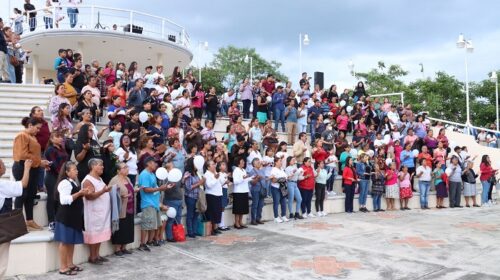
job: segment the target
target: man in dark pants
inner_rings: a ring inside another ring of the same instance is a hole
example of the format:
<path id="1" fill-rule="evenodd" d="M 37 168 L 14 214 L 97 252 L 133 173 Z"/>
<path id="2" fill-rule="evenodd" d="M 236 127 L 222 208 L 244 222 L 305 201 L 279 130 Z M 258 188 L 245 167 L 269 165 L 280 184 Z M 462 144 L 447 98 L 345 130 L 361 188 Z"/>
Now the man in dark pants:
<path id="1" fill-rule="evenodd" d="M 29 0 L 25 0 L 24 8 L 25 12 L 24 13 L 28 18 L 28 22 L 30 27 L 30 31 L 34 31 L 36 29 L 37 23 L 36 15 L 37 15 L 35 6 L 29 2 L 31 1 Z"/>

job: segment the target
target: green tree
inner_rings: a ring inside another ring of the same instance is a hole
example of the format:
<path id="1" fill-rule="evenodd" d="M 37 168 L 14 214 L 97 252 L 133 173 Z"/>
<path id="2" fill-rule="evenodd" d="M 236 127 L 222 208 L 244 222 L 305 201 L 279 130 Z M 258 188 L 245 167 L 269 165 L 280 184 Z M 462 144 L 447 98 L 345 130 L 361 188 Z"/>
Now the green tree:
<path id="1" fill-rule="evenodd" d="M 211 63 L 211 67 L 219 70 L 223 77 L 222 82 L 227 88 L 233 88 L 243 81 L 243 79 L 250 76 L 250 62 L 245 63 L 244 59 L 246 55 L 253 58 L 253 75 L 254 79 L 266 77 L 268 73 L 275 75 L 273 76 L 282 81 L 286 81 L 289 79 L 278 70 L 281 65 L 282 64 L 274 60 L 268 61 L 263 58 L 256 52 L 254 48 L 239 48 L 230 45 L 224 48 L 220 48 L 214 56 L 214 59 Z"/>
<path id="2" fill-rule="evenodd" d="M 215 87 L 217 95 L 218 94 L 222 94 L 225 90 L 224 86 L 222 82 L 224 80 L 224 76 L 220 70 L 216 68 L 206 66 L 201 69 L 201 80 L 205 91 L 208 92 L 211 87 Z M 198 78 L 198 68 L 194 67 L 192 67 L 188 70 L 192 70 L 194 75 L 195 75 L 196 79 Z"/>
<path id="3" fill-rule="evenodd" d="M 496 123 L 496 100 L 495 83 L 490 81 L 488 78 L 482 81 L 477 83 L 470 83 L 471 105 L 471 120 L 474 125 L 479 126 L 485 127 L 492 123 Z"/>

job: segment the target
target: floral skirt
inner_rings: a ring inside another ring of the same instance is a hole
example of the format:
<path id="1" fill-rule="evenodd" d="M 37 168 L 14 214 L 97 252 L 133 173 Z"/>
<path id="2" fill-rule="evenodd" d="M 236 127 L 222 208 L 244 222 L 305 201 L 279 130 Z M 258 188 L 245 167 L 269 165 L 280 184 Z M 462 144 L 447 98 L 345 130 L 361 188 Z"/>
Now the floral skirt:
<path id="1" fill-rule="evenodd" d="M 408 199 L 412 197 L 413 195 L 413 193 L 411 187 L 403 187 L 399 189 L 400 195 L 400 199 Z"/>

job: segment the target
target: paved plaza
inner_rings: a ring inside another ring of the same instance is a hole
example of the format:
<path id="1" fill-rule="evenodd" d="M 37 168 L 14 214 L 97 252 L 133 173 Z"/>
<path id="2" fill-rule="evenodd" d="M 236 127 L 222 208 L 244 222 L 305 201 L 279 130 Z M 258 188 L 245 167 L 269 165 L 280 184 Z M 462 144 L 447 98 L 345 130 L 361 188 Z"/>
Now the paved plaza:
<path id="1" fill-rule="evenodd" d="M 277 224 L 271 222 L 244 230 L 231 230 L 217 237 L 207 237 L 154 249 L 151 253 L 135 251 L 130 257 L 110 257 L 110 262 L 104 266 L 83 265 L 85 271 L 76 277 L 63 276 L 54 272 L 30 277 L 18 276 L 17 279 L 211 279 L 357 279 L 435 279 L 500 279 L 500 205 L 489 208 L 397 211 L 381 213 L 334 214 L 327 217 Z"/>

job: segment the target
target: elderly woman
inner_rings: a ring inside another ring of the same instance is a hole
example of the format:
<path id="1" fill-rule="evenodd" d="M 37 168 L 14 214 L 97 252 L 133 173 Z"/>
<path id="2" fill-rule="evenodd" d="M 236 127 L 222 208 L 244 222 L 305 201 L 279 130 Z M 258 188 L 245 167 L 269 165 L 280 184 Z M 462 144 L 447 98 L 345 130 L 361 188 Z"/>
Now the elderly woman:
<path id="1" fill-rule="evenodd" d="M 134 195 L 138 190 L 134 190 L 134 186 L 128 176 L 129 170 L 129 166 L 123 162 L 117 163 L 117 175 L 113 177 L 109 183 L 110 186 L 117 186 L 121 201 L 119 220 L 119 230 L 113 233 L 111 238 L 113 246 L 115 244 L 115 256 L 122 256 L 125 254 L 131 254 L 131 252 L 126 249 L 126 245 L 134 242 Z"/>
<path id="2" fill-rule="evenodd" d="M 54 240 L 60 242 L 59 249 L 60 264 L 59 273 L 65 275 L 75 275 L 83 269 L 73 264 L 73 259 L 74 245 L 83 243 L 83 197 L 88 194 L 88 190 L 80 188 L 78 181 L 78 171 L 75 163 L 68 160 L 61 168 L 61 172 L 59 176 L 59 183 L 57 187 L 56 195 L 59 206 L 57 211 L 54 238 Z"/>
<path id="3" fill-rule="evenodd" d="M 212 222 L 213 236 L 221 233 L 222 232 L 218 229 L 218 225 L 221 221 L 222 203 L 222 197 L 223 195 L 222 186 L 225 182 L 225 178 L 222 178 L 216 169 L 216 164 L 212 161 L 208 161 L 206 164 L 206 171 L 204 175 L 205 181 L 206 191 L 207 209 L 206 213 L 208 219 Z"/>
<path id="4" fill-rule="evenodd" d="M 108 261 L 107 259 L 99 255 L 99 251 L 101 243 L 109 240 L 111 236 L 111 201 L 109 193 L 112 187 L 106 186 L 101 177 L 104 168 L 102 160 L 93 158 L 88 161 L 89 174 L 84 177 L 82 182 L 83 188 L 87 190 L 87 193 L 84 198 L 84 222 L 85 230 L 83 233 L 85 243 L 89 245 L 90 251 L 90 255 L 88 259 L 89 263 L 94 264 L 101 264 Z"/>
<path id="5" fill-rule="evenodd" d="M 463 187 L 464 198 L 465 196 L 466 207 L 471 207 L 468 200 L 472 200 L 473 205 L 471 206 L 475 207 L 479 207 L 479 206 L 476 202 L 476 179 L 479 175 L 474 173 L 473 166 L 473 162 L 471 161 L 467 161 L 465 165 L 465 169 L 462 173 Z"/>

